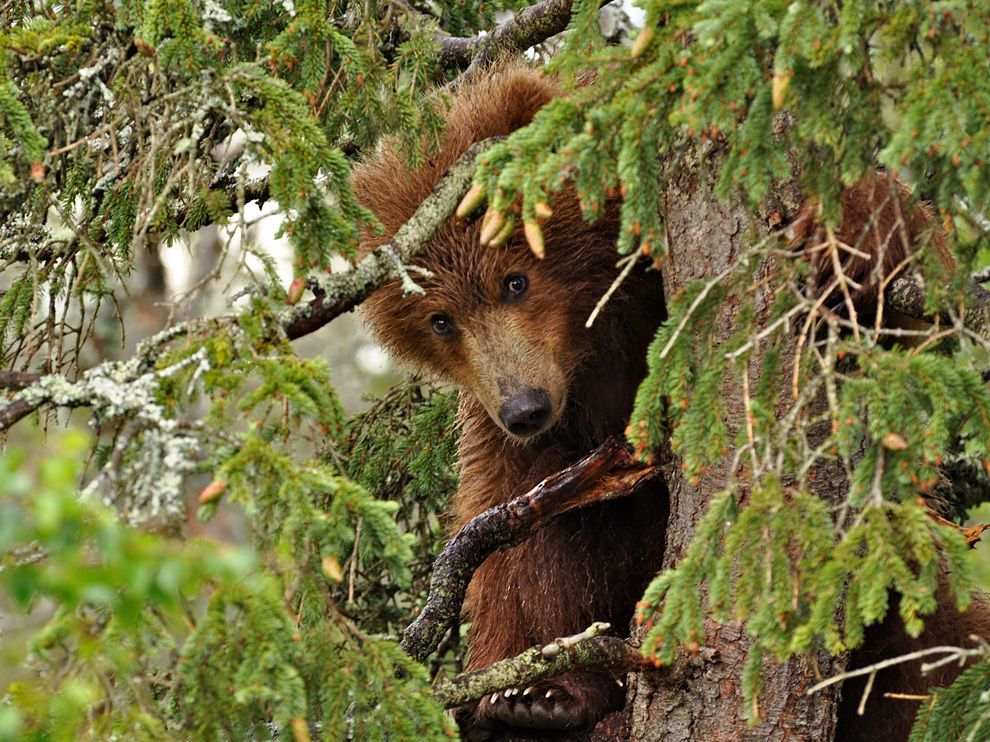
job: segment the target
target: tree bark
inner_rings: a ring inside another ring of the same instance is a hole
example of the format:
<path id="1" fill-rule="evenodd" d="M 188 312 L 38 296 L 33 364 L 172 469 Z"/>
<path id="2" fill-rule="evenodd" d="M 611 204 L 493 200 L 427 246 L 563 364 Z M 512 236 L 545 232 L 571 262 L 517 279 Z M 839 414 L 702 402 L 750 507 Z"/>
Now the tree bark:
<path id="1" fill-rule="evenodd" d="M 764 687 L 759 699 L 758 724 L 747 725 L 741 682 L 742 669 L 752 644 L 738 624 L 720 625 L 708 621 L 699 655 L 680 659 L 675 665 L 632 675 L 626 710 L 631 740 L 832 740 L 835 730 L 838 689 L 808 697 L 804 692 L 819 678 L 844 669 L 844 659 L 821 654 L 815 660 L 796 658 L 782 666 L 771 659 L 764 660 Z M 769 233 L 768 219 L 738 202 L 721 203 L 714 194 L 715 153 L 669 172 L 664 190 L 667 251 L 662 264 L 664 291 L 669 297 L 691 281 L 710 278 L 734 264 L 746 247 Z M 692 486 L 683 475 L 677 458 L 669 449 L 660 457 L 671 498 L 664 567 L 677 565 L 711 499 L 729 483 L 732 453 L 710 469 Z M 769 311 L 770 294 L 730 296 L 720 310 L 721 341 L 735 329 L 735 319 L 745 302 L 756 302 L 757 311 Z M 722 396 L 732 441 L 744 416 L 744 404 L 737 383 L 723 383 Z M 821 473 L 818 494 L 830 502 L 841 502 L 846 486 L 842 477 Z M 793 190 L 784 185 L 772 196 L 767 212 L 796 213 Z M 756 359 L 751 363 L 750 384 L 756 384 L 759 365 Z"/>

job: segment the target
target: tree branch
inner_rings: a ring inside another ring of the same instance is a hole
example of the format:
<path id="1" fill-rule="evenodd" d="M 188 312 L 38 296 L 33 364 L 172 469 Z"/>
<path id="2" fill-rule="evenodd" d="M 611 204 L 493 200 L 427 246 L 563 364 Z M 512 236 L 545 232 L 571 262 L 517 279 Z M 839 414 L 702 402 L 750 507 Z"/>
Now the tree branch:
<path id="1" fill-rule="evenodd" d="M 24 399 L 14 399 L 12 402 L 0 410 L 0 432 L 4 432 L 25 417 L 29 415 L 41 406 L 43 400 L 29 402 Z"/>
<path id="2" fill-rule="evenodd" d="M 452 679 L 440 679 L 434 686 L 434 695 L 445 708 L 452 708 L 482 698 L 490 693 L 508 688 L 523 688 L 545 678 L 557 676 L 574 669 L 590 667 L 615 670 L 621 672 L 637 669 L 643 664 L 642 655 L 628 643 L 616 637 L 600 636 L 600 633 L 610 628 L 608 624 L 596 623 L 580 634 L 559 639 L 542 647 L 535 646 L 515 657 L 496 662 L 485 668 L 460 674 Z"/>
<path id="3" fill-rule="evenodd" d="M 531 6 L 521 9 L 505 22 L 498 25 L 485 35 L 462 37 L 453 36 L 441 31 L 435 34 L 435 39 L 440 47 L 440 63 L 445 68 L 463 69 L 471 67 L 468 74 L 472 75 L 489 66 L 501 57 L 517 54 L 565 30 L 570 20 L 573 0 L 544 0 Z M 405 0 L 392 0 L 392 5 L 410 16 L 433 20 L 432 16 L 420 11 Z M 399 28 L 395 28 L 402 38 L 408 36 Z M 602 6 L 611 0 L 602 0 Z"/>
<path id="4" fill-rule="evenodd" d="M 412 656 L 421 662 L 434 651 L 445 632 L 453 625 L 460 611 L 468 584 L 476 569 L 495 551 L 508 548 L 522 541 L 561 514 L 589 504 L 627 496 L 656 473 L 655 467 L 645 467 L 634 460 L 622 442 L 612 438 L 577 463 L 545 479 L 524 495 L 489 509 L 471 520 L 447 545 L 434 563 L 429 596 L 419 616 L 403 633 L 402 647 Z"/>
<path id="5" fill-rule="evenodd" d="M 351 270 L 319 280 L 316 298 L 305 304 L 288 308 L 278 320 L 289 339 L 299 338 L 322 327 L 338 316 L 351 310 L 367 298 L 373 291 L 405 270 L 405 266 L 433 236 L 454 211 L 473 177 L 476 158 L 500 138 L 492 138 L 474 144 L 452 165 L 431 193 L 392 239 L 369 254 Z M 0 387 L 19 389 L 18 395 L 6 406 L 0 409 L 0 432 L 5 431 L 45 403 L 66 407 L 74 407 L 100 404 L 101 395 L 92 396 L 90 387 L 53 375 L 45 376 L 5 372 L 0 378 Z M 86 377 L 113 377 L 115 381 L 130 383 L 152 368 L 161 349 L 174 338 L 213 327 L 236 325 L 237 315 L 230 315 L 178 324 L 141 343 L 133 358 L 125 364 L 106 363 L 89 370 Z"/>
<path id="6" fill-rule="evenodd" d="M 470 63 L 466 73 L 468 77 L 477 74 L 504 56 L 518 54 L 565 30 L 570 20 L 573 0 L 545 0 L 516 12 L 511 19 L 497 26 L 488 35 L 466 39 L 452 37 L 440 40 L 442 52 L 441 60 L 445 62 L 449 59 L 465 60 Z"/>
<path id="7" fill-rule="evenodd" d="M 476 158 L 500 139 L 494 137 L 474 144 L 452 165 L 430 194 L 391 239 L 368 255 L 349 271 L 320 279 L 316 298 L 305 304 L 291 308 L 281 322 L 289 339 L 296 339 L 319 329 L 338 316 L 352 310 L 362 302 L 376 289 L 399 274 L 405 263 L 411 260 L 453 213 L 473 177 Z"/>
<path id="8" fill-rule="evenodd" d="M 19 390 L 27 387 L 36 382 L 41 378 L 41 374 L 10 371 L 0 371 L 0 388 Z"/>
<path id="9" fill-rule="evenodd" d="M 884 300 L 887 307 L 910 317 L 931 321 L 935 319 L 931 312 L 926 311 L 924 285 L 917 279 L 907 275 L 894 280 L 886 290 Z M 990 292 L 971 279 L 965 288 L 966 307 L 962 317 L 963 326 L 984 338 L 990 340 Z M 938 313 L 943 320 L 951 321 L 949 314 L 944 311 Z"/>

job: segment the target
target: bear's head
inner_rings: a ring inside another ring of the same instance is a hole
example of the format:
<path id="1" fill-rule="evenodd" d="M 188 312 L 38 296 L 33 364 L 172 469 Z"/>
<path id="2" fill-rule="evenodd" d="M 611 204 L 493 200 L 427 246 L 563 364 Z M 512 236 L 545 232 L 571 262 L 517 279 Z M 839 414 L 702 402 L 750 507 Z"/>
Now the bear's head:
<path id="1" fill-rule="evenodd" d="M 536 259 L 519 233 L 503 247 L 480 246 L 478 225 L 448 223 L 413 262 L 423 271 L 410 274 L 424 293 L 404 293 L 400 280 L 381 288 L 364 304 L 368 320 L 381 341 L 403 362 L 452 383 L 475 397 L 495 423 L 518 442 L 540 434 L 558 422 L 568 403 L 568 392 L 587 353 L 593 351 L 585 321 L 616 274 L 614 243 L 602 239 L 602 223 L 591 229 L 578 215 L 563 213 L 577 207 L 558 199 L 555 214 L 545 225 L 547 258 Z"/>
<path id="2" fill-rule="evenodd" d="M 407 364 L 454 384 L 474 396 L 500 428 L 516 441 L 528 440 L 553 426 L 562 416 L 577 372 L 592 343 L 583 323 L 615 277 L 616 204 L 607 204 L 604 216 L 592 225 L 583 219 L 572 192 L 563 192 L 553 201 L 553 215 L 543 224 L 547 258 L 539 260 L 529 251 L 520 229 L 500 248 L 479 245 L 480 224 L 449 221 L 412 262 L 425 272 L 410 272 L 411 277 L 425 293 L 405 294 L 398 279 L 378 290 L 365 304 L 366 315 L 374 332 L 395 356 Z M 368 252 L 384 242 L 406 222 L 453 162 L 475 141 L 507 134 L 530 122 L 536 112 L 560 93 L 554 81 L 522 66 L 508 66 L 459 89 L 452 99 L 439 149 L 415 170 L 408 170 L 395 142 L 387 142 L 356 167 L 352 181 L 359 200 L 373 211 L 385 230 L 380 234 L 366 233 L 361 250 Z"/>

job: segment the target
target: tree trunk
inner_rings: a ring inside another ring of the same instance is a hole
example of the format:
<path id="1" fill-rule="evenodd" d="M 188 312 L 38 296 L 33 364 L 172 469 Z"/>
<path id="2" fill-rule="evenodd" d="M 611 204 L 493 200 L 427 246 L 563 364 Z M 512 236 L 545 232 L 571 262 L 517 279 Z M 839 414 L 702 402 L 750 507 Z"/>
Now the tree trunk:
<path id="1" fill-rule="evenodd" d="M 751 643 L 737 623 L 719 625 L 708 620 L 701 648 L 696 657 L 683 656 L 671 667 L 640 673 L 631 680 L 626 710 L 631 740 L 832 740 L 836 724 L 837 687 L 810 697 L 804 691 L 819 678 L 842 670 L 845 660 L 822 653 L 814 661 L 806 656 L 781 665 L 769 658 L 764 661 L 763 690 L 758 701 L 758 724 L 747 725 L 741 682 L 742 671 Z M 713 277 L 736 261 L 746 247 L 770 232 L 768 215 L 777 211 L 785 217 L 797 211 L 794 190 L 784 185 L 771 199 L 765 214 L 756 214 L 739 202 L 722 203 L 713 195 L 716 172 L 711 155 L 698 165 L 678 168 L 666 182 L 664 193 L 668 249 L 662 266 L 665 295 L 670 296 L 692 281 Z M 679 562 L 713 496 L 727 485 L 732 464 L 732 452 L 692 485 L 685 479 L 676 456 L 668 449 L 662 459 L 671 499 L 664 566 L 669 569 Z M 735 319 L 744 302 L 756 302 L 757 311 L 769 311 L 770 294 L 731 296 L 720 308 L 720 340 L 724 340 L 735 328 Z M 729 426 L 729 441 L 733 440 L 745 411 L 738 383 L 723 383 L 722 395 Z M 822 473 L 818 494 L 830 502 L 841 502 L 846 488 L 842 477 Z M 750 384 L 755 385 L 759 366 L 755 359 L 751 366 Z"/>

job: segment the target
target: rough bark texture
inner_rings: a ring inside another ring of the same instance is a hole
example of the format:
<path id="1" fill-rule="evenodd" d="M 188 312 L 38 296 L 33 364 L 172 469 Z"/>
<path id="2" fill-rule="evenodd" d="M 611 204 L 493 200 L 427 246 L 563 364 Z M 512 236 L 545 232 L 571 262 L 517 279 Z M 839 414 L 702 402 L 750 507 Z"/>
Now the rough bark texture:
<path id="1" fill-rule="evenodd" d="M 740 678 L 750 644 L 738 624 L 717 625 L 709 621 L 699 657 L 682 659 L 676 665 L 632 676 L 627 705 L 631 740 L 832 740 L 835 731 L 837 691 L 808 697 L 803 693 L 819 676 L 842 670 L 843 661 L 823 655 L 817 658 L 817 669 L 808 659 L 796 659 L 782 666 L 767 660 L 764 690 L 759 700 L 759 725 L 747 726 Z M 721 204 L 713 193 L 713 169 L 703 167 L 683 167 L 673 173 L 665 188 L 665 217 L 668 233 L 668 252 L 663 263 L 664 291 L 669 296 L 693 280 L 712 277 L 730 266 L 755 237 L 753 226 L 767 220 L 754 220 L 751 210 L 737 203 Z M 662 458 L 671 499 L 664 566 L 673 567 L 683 555 L 713 495 L 724 488 L 729 478 L 730 457 L 710 469 L 694 487 L 685 480 L 676 457 L 669 451 Z M 723 339 L 733 331 L 736 317 L 744 302 L 756 301 L 758 309 L 769 309 L 769 296 L 731 296 L 720 309 Z M 743 419 L 743 401 L 735 386 L 725 384 L 722 391 L 731 441 L 736 432 L 731 423 Z M 841 478 L 822 473 L 819 494 L 831 501 L 840 500 L 845 487 Z M 788 204 L 788 194 L 782 189 L 775 201 L 793 214 L 797 204 Z"/>
<path id="2" fill-rule="evenodd" d="M 935 319 L 931 312 L 926 311 L 925 302 L 925 288 L 917 279 L 902 277 L 893 281 L 887 290 L 884 301 L 888 307 L 909 317 Z M 965 288 L 966 300 L 966 307 L 961 319 L 968 329 L 983 337 L 990 337 L 990 292 L 974 281 L 970 281 Z M 942 311 L 939 317 L 946 322 L 952 322 L 953 318 L 948 311 Z"/>

